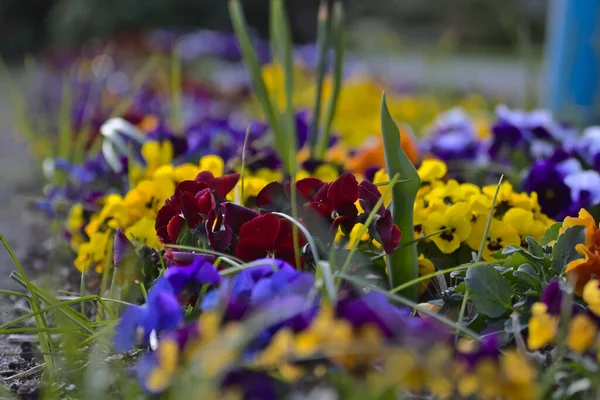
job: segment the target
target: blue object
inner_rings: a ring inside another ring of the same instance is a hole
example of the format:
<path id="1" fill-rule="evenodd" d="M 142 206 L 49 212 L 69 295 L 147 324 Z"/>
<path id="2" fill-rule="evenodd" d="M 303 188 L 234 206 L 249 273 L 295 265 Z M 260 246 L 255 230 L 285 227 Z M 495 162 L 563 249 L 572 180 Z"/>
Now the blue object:
<path id="1" fill-rule="evenodd" d="M 551 0 L 548 17 L 547 32 L 547 51 L 546 104 L 559 118 L 586 125 L 600 122 L 599 98 L 598 93 L 599 86 L 600 14 L 600 0 Z"/>

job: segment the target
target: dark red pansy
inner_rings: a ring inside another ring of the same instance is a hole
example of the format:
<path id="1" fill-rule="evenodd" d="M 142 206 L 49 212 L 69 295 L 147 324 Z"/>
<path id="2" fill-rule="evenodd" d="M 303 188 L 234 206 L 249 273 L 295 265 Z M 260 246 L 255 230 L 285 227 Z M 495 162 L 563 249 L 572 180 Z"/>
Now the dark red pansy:
<path id="1" fill-rule="evenodd" d="M 190 228 L 194 229 L 203 219 L 202 215 L 200 214 L 196 198 L 191 192 L 185 192 L 180 195 L 180 200 L 182 212 Z"/>
<path id="2" fill-rule="evenodd" d="M 238 234 L 242 225 L 251 220 L 259 216 L 259 214 L 253 210 L 230 202 L 226 202 L 221 205 L 223 210 L 224 218 L 224 224 L 230 227 L 235 234 Z"/>
<path id="3" fill-rule="evenodd" d="M 165 204 L 159 209 L 155 223 L 155 227 L 158 236 L 163 243 L 175 243 L 183 223 L 187 223 L 190 229 L 195 229 L 201 223 L 211 210 L 215 209 L 217 204 L 212 191 L 207 183 L 187 180 L 179 183 L 176 187 L 173 196 L 165 201 Z"/>
<path id="4" fill-rule="evenodd" d="M 336 210 L 340 207 L 341 204 L 346 203 L 354 204 L 358 200 L 359 194 L 358 182 L 353 174 L 345 172 L 333 182 L 329 186 L 327 193 L 327 199 L 332 208 Z"/>
<path id="5" fill-rule="evenodd" d="M 327 185 L 326 183 L 316 178 L 311 177 L 305 178 L 300 180 L 296 182 L 296 187 L 301 197 L 306 200 L 310 201 L 313 197 L 323 186 Z"/>
<path id="6" fill-rule="evenodd" d="M 376 185 L 370 182 L 365 180 L 359 184 L 359 202 L 365 213 L 369 214 L 381 197 L 381 194 L 378 189 Z M 381 215 L 383 206 L 377 211 Z"/>
<path id="7" fill-rule="evenodd" d="M 243 224 L 239 232 L 239 241 L 236 247 L 235 256 L 244 261 L 250 261 L 269 256 L 284 260 L 295 265 L 295 261 L 293 237 L 293 225 L 289 220 L 280 218 L 273 214 L 266 214 L 257 217 Z M 298 237 L 298 248 L 302 247 L 306 244 L 306 240 L 300 231 Z"/>
<path id="8" fill-rule="evenodd" d="M 158 211 L 155 223 L 155 228 L 158 236 L 162 243 L 169 243 L 172 241 L 169 239 L 168 226 L 174 215 L 178 215 L 177 211 L 171 204 L 166 204 Z"/>
<path id="9" fill-rule="evenodd" d="M 233 232 L 230 226 L 223 225 L 223 217 L 221 213 L 217 213 L 214 209 L 209 212 L 205 225 L 207 236 L 212 249 L 216 251 L 223 252 L 228 248 L 232 241 L 233 237 Z"/>
<path id="10" fill-rule="evenodd" d="M 167 239 L 166 243 L 176 243 L 180 232 L 186 221 L 184 218 L 179 215 L 175 215 L 177 216 L 172 217 L 167 226 Z"/>
<path id="11" fill-rule="evenodd" d="M 277 211 L 284 212 L 290 208 L 290 202 L 288 194 L 285 189 L 284 185 L 278 182 L 271 182 L 260 191 L 256 197 L 256 206 L 260 209 L 270 212 Z"/>
<path id="12" fill-rule="evenodd" d="M 208 215 L 208 213 L 216 208 L 216 201 L 212 192 L 208 188 L 198 192 L 195 196 L 197 205 L 199 213 L 203 215 Z"/>
<path id="13" fill-rule="evenodd" d="M 375 227 L 377 233 L 380 239 L 386 253 L 392 254 L 400 242 L 401 238 L 401 233 L 397 225 L 394 224 L 391 212 L 389 210 L 385 210 L 382 217 L 377 220 Z"/>
<path id="14" fill-rule="evenodd" d="M 224 199 L 229 192 L 234 189 L 240 177 L 238 173 L 227 174 L 217 178 L 209 171 L 203 171 L 198 174 L 195 179 L 196 182 L 203 183 L 207 185 L 211 190 L 213 190 L 219 199 Z"/>

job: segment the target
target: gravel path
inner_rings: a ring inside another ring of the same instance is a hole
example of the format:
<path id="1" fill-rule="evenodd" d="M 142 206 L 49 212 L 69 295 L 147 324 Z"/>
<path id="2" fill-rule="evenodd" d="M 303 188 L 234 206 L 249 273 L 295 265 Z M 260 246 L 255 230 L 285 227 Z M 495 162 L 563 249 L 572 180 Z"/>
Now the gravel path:
<path id="1" fill-rule="evenodd" d="M 29 201 L 23 190 L 27 186 L 31 187 L 32 178 L 35 174 L 35 167 L 27 153 L 25 144 L 15 139 L 14 120 L 14 110 L 12 109 L 8 83 L 0 79 L 0 233 L 4 236 L 19 258 L 22 259 L 29 247 L 33 242 L 32 234 L 29 230 L 32 221 L 27 219 L 27 209 Z M 9 273 L 15 268 L 7 252 L 2 246 L 0 250 L 0 288 L 5 289 L 9 288 L 13 289 L 17 286 L 9 277 Z M 22 82 L 22 77 L 16 73 L 14 77 L 18 84 Z"/>

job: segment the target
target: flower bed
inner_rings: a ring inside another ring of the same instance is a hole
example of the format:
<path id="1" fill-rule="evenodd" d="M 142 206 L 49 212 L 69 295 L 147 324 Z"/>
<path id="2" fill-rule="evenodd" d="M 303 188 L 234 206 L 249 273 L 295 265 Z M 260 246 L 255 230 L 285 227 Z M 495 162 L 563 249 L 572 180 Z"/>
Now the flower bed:
<path id="1" fill-rule="evenodd" d="M 572 396 L 598 390 L 598 326 L 600 307 L 598 219 L 596 127 L 580 131 L 558 122 L 544 111 L 525 112 L 498 106 L 493 117 L 475 96 L 461 100 L 466 111 L 457 108 L 433 117 L 442 108 L 428 96 L 411 96 L 393 91 L 379 98 L 386 85 L 369 78 L 342 74 L 341 6 L 332 7 L 330 24 L 323 8 L 318 23 L 331 40 L 319 39 L 317 63 L 294 67 L 282 4 L 273 0 L 272 54 L 262 55 L 247 30 L 237 1 L 229 2 L 238 41 L 226 36 L 207 36 L 226 47 L 204 47 L 187 36 L 177 43 L 194 57 L 217 53 L 220 59 L 244 58 L 248 80 L 228 92 L 216 78 L 208 86 L 182 72 L 177 56 L 171 64 L 170 87 L 157 75 L 126 101 L 116 95 L 89 111 L 85 102 L 62 103 L 62 120 L 48 135 L 31 138 L 59 144 L 41 155 L 48 183 L 40 208 L 64 227 L 62 234 L 76 255 L 73 270 L 81 274 L 81 294 L 64 299 L 31 282 L 21 267 L 12 277 L 27 289 L 32 314 L 1 326 L 0 333 L 29 316 L 35 319 L 49 396 L 82 395 L 91 389 L 99 393 L 162 394 L 174 398 L 203 397 L 281 398 L 321 394 L 335 398 L 397 398 L 411 395 L 441 398 L 527 399 Z M 110 92 L 117 72 L 104 70 L 106 59 L 96 55 L 88 71 L 100 74 L 100 93 Z"/>

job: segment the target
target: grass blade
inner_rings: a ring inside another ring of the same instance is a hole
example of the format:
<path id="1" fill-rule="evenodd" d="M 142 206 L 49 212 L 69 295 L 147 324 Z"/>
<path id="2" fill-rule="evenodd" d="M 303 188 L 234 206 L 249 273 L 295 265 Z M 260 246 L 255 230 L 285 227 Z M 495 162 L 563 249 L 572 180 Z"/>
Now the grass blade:
<path id="1" fill-rule="evenodd" d="M 280 134 L 284 134 L 285 138 L 281 140 L 285 143 L 284 150 L 288 152 L 287 156 L 283 161 L 287 164 L 285 169 L 293 178 L 297 168 L 296 156 L 297 150 L 297 140 L 294 105 L 293 100 L 294 81 L 293 80 L 294 75 L 291 34 L 285 8 L 282 0 L 271 0 L 271 43 L 273 50 L 273 55 L 275 62 L 279 62 L 283 66 L 285 101 L 285 110 L 283 114 L 283 128 Z"/>
<path id="2" fill-rule="evenodd" d="M 253 86 L 253 90 L 259 102 L 267 120 L 270 125 L 274 135 L 276 149 L 285 167 L 289 167 L 289 151 L 285 142 L 285 132 L 283 132 L 278 113 L 272 103 L 267 89 L 262 76 L 261 67 L 248 30 L 246 21 L 239 0 L 229 0 L 229 9 L 233 27 L 238 39 L 243 57 L 249 71 Z"/>
<path id="3" fill-rule="evenodd" d="M 331 42 L 335 51 L 334 61 L 332 75 L 332 91 L 324 121 L 324 125 L 320 136 L 319 137 L 317 155 L 318 159 L 323 159 L 327 150 L 333 122 L 335 118 L 342 82 L 344 50 L 344 37 L 343 33 L 344 15 L 342 2 L 338 1 L 333 5 L 332 16 L 332 25 Z"/>
<path id="4" fill-rule="evenodd" d="M 41 329 L 48 329 L 48 324 L 43 314 L 37 312 L 41 309 L 39 300 L 37 295 L 33 288 L 33 284 L 30 282 L 12 249 L 4 237 L 5 236 L 0 235 L 0 239 L 8 252 L 19 272 L 23 278 L 23 282 L 30 294 L 30 305 L 33 312 L 36 313 L 35 318 L 36 326 Z M 54 375 L 55 371 L 54 359 L 49 354 L 53 353 L 53 346 L 50 334 L 43 332 L 39 332 L 38 337 L 43 352 L 48 353 L 43 356 L 46 364 L 51 375 Z"/>
<path id="5" fill-rule="evenodd" d="M 59 147 L 57 153 L 61 158 L 69 159 L 73 153 L 70 148 L 73 140 L 73 135 L 71 123 L 71 116 L 72 96 L 69 79 L 67 76 L 63 82 L 61 101 L 59 115 Z"/>
<path id="6" fill-rule="evenodd" d="M 328 35 L 328 25 L 329 16 L 328 5 L 326 1 L 322 0 L 319 8 L 317 22 L 317 40 L 318 58 L 316 75 L 317 79 L 317 84 L 311 125 L 308 137 L 308 141 L 311 157 L 315 158 L 317 147 L 318 131 L 321 114 L 321 108 L 323 85 L 327 65 Z"/>
<path id="7" fill-rule="evenodd" d="M 409 181 L 392 189 L 393 222 L 401 229 L 402 237 L 399 246 L 403 246 L 387 257 L 388 269 L 388 275 L 391 287 L 395 287 L 418 278 L 418 257 L 416 244 L 406 245 L 414 240 L 414 231 L 413 208 L 417 192 L 421 184 L 420 178 L 415 168 L 405 153 L 401 145 L 400 133 L 388 110 L 384 93 L 382 97 L 381 112 L 381 126 L 383 138 L 386 166 L 389 176 L 397 175 Z M 412 300 L 416 300 L 418 296 L 418 287 L 412 286 L 402 291 L 402 295 Z"/>
<path id="8" fill-rule="evenodd" d="M 56 306 L 57 309 L 69 319 L 75 323 L 76 325 L 90 333 L 94 332 L 88 325 L 87 318 L 72 308 L 68 307 L 61 307 L 59 302 L 56 298 L 34 284 L 30 282 L 30 286 L 35 294 L 46 303 Z M 20 273 L 11 273 L 11 278 L 21 285 L 27 287 Z"/>
<path id="9" fill-rule="evenodd" d="M 171 109 L 172 121 L 176 134 L 181 134 L 182 132 L 184 122 L 182 114 L 182 94 L 183 90 L 182 83 L 181 58 L 180 58 L 176 48 L 174 48 L 171 57 L 171 88 L 172 98 Z"/>

